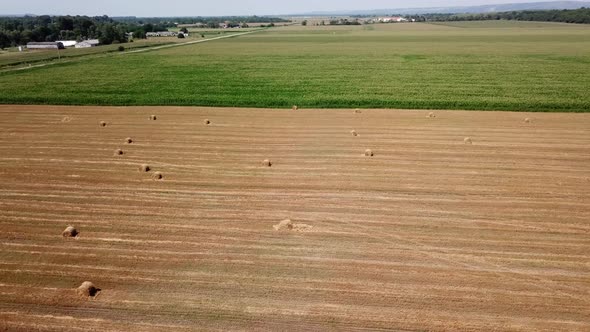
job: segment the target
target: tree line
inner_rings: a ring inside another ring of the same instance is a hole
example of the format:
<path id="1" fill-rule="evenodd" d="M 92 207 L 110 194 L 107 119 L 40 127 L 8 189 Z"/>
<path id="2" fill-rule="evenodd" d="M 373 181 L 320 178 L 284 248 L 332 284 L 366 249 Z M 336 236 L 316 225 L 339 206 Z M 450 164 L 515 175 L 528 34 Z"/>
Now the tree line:
<path id="1" fill-rule="evenodd" d="M 9 17 L 0 17 L 0 48 L 3 48 L 20 45 L 24 45 L 30 42 L 47 42 L 59 40 L 74 40 L 97 39 L 103 44 L 123 43 L 128 41 L 128 32 L 143 31 L 144 27 L 115 21 L 107 16 L 87 17 L 89 16 L 52 16 L 45 15 L 41 16 Z M 141 34 L 136 37 L 142 38 Z M 143 35 L 145 39 L 145 33 Z"/>
<path id="2" fill-rule="evenodd" d="M 146 32 L 167 31 L 169 27 L 174 27 L 179 24 L 191 24 L 202 23 L 212 28 L 218 28 L 220 23 L 236 22 L 251 23 L 269 22 L 273 25 L 277 22 L 289 22 L 280 18 L 252 16 L 248 17 L 219 17 L 209 18 L 205 17 L 187 18 L 146 18 L 126 17 L 112 18 L 105 15 L 93 17 L 83 16 L 54 16 L 44 15 L 42 16 L 7 17 L 0 17 L 0 49 L 22 45 L 32 42 L 51 42 L 59 40 L 74 40 L 97 39 L 103 44 L 123 43 L 129 40 L 129 33 L 133 33 L 133 38 L 146 38 Z"/>
<path id="3" fill-rule="evenodd" d="M 406 16 L 409 20 L 414 19 L 418 22 L 431 21 L 468 21 L 491 20 L 507 20 L 530 21 L 556 22 L 586 24 L 590 24 L 590 8 L 582 8 L 573 10 L 538 10 L 516 11 L 492 13 L 470 14 L 434 14 L 414 15 Z"/>

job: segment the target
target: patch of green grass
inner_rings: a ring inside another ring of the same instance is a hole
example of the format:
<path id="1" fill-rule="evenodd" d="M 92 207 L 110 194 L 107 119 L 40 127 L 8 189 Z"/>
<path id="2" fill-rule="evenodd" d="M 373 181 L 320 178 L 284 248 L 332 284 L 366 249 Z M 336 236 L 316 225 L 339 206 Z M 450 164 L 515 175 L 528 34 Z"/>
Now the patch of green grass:
<path id="1" fill-rule="evenodd" d="M 366 30 L 363 26 L 325 27 L 285 27 L 228 39 L 137 54 L 118 54 L 18 72 L 0 73 L 0 103 L 112 105 L 181 105 L 271 107 L 289 107 L 295 104 L 301 107 L 335 108 L 371 107 L 382 108 L 453 109 L 579 112 L 590 111 L 590 78 L 588 74 L 590 57 L 590 26 L 570 25 L 557 29 L 533 27 L 506 28 L 502 21 L 495 28 L 492 21 L 491 28 L 466 29 L 426 24 L 400 24 L 374 25 L 374 30 Z"/>

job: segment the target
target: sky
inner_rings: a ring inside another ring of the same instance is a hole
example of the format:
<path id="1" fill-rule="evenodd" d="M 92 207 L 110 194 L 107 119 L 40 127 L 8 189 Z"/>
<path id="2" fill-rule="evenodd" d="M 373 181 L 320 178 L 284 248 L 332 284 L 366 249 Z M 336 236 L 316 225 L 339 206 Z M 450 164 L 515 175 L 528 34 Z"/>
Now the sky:
<path id="1" fill-rule="evenodd" d="M 411 1 L 389 0 L 302 0 L 288 1 L 266 0 L 223 0 L 219 1 L 203 0 L 167 1 L 161 0 L 107 0 L 91 1 L 69 0 L 27 0 L 23 1 L 7 0 L 0 0 L 0 15 L 19 14 L 81 15 L 138 16 L 146 17 L 151 16 L 212 16 L 235 15 L 268 15 L 295 14 L 316 11 L 362 10 L 377 9 L 465 6 L 506 3 L 542 2 L 544 0 L 477 0 L 473 1 L 459 0 L 415 0 Z"/>

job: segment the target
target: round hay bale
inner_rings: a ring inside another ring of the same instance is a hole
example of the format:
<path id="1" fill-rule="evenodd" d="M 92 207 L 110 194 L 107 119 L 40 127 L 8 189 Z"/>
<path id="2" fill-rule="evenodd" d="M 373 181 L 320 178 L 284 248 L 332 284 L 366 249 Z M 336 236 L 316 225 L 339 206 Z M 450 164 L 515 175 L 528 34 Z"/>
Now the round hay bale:
<path id="1" fill-rule="evenodd" d="M 469 145 L 472 144 L 472 139 L 470 137 L 466 137 L 464 140 L 464 143 Z"/>
<path id="2" fill-rule="evenodd" d="M 149 172 L 151 170 L 150 166 L 146 164 L 142 164 L 140 167 L 140 172 Z"/>
<path id="3" fill-rule="evenodd" d="M 116 149 L 114 153 L 115 156 L 120 156 L 124 154 L 123 150 L 121 149 Z"/>
<path id="4" fill-rule="evenodd" d="M 437 116 L 432 112 L 430 112 L 427 117 L 430 118 L 434 118 Z"/>
<path id="5" fill-rule="evenodd" d="M 529 118 L 525 118 L 524 121 L 526 123 L 531 123 L 532 121 L 533 120 Z"/>
<path id="6" fill-rule="evenodd" d="M 71 121 L 71 117 L 67 116 L 66 116 L 62 118 L 61 122 L 66 123 Z"/>
<path id="7" fill-rule="evenodd" d="M 277 224 L 272 226 L 277 231 L 279 231 L 285 229 L 292 230 L 294 226 L 294 225 L 290 219 L 286 219 L 281 221 Z"/>
<path id="8" fill-rule="evenodd" d="M 157 116 L 155 115 L 150 115 L 149 117 L 149 121 L 150 120 L 154 121 L 157 120 Z"/>
<path id="9" fill-rule="evenodd" d="M 100 121 L 99 124 L 101 127 L 106 127 L 107 126 L 107 122 L 103 121 Z"/>
<path id="10" fill-rule="evenodd" d="M 292 108 L 292 110 L 296 111 L 297 109 L 298 111 L 298 106 L 297 105 L 293 105 Z"/>
<path id="11" fill-rule="evenodd" d="M 72 226 L 68 226 L 62 233 L 62 236 L 65 237 L 74 237 L 78 236 L 79 232 Z"/>
<path id="12" fill-rule="evenodd" d="M 263 162 L 263 166 L 270 167 L 272 166 L 272 162 L 268 159 L 265 159 Z"/>
<path id="13" fill-rule="evenodd" d="M 205 119 L 204 122 L 205 125 L 210 125 L 211 123 L 211 121 L 209 119 Z"/>
<path id="14" fill-rule="evenodd" d="M 133 143 L 133 139 L 131 137 L 127 137 L 125 140 L 125 141 L 127 144 L 131 144 Z"/>
<path id="15" fill-rule="evenodd" d="M 365 152 L 365 156 L 369 156 L 370 157 L 374 156 L 374 154 L 371 149 L 366 149 Z"/>
<path id="16" fill-rule="evenodd" d="M 361 110 L 357 108 L 356 110 L 355 108 L 355 113 L 358 114 L 362 113 L 362 111 Z"/>
<path id="17" fill-rule="evenodd" d="M 356 137 L 357 135 L 358 137 L 358 133 L 354 130 L 352 130 L 351 133 L 351 135 Z"/>
<path id="18" fill-rule="evenodd" d="M 100 291 L 100 289 L 95 286 L 92 282 L 88 281 L 84 281 L 77 289 L 76 292 L 77 290 L 78 295 L 86 297 L 95 297 Z"/>
<path id="19" fill-rule="evenodd" d="M 152 178 L 155 180 L 159 180 L 163 179 L 163 176 L 161 172 L 155 172 L 154 174 L 153 172 Z"/>

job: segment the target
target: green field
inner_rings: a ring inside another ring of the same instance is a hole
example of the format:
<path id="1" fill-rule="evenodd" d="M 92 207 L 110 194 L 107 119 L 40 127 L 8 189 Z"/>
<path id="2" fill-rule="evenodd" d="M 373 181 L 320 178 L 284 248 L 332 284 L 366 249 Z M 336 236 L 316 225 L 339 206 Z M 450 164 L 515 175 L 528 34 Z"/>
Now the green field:
<path id="1" fill-rule="evenodd" d="M 0 53 L 0 70 L 9 69 L 12 67 L 21 67 L 36 64 L 55 61 L 61 59 L 68 60 L 73 58 L 86 57 L 98 55 L 102 55 L 106 53 L 118 52 L 119 46 L 123 46 L 126 50 L 130 50 L 176 43 L 178 38 L 164 38 L 157 40 L 140 40 L 130 43 L 106 45 L 102 45 L 97 47 L 75 49 L 77 48 L 69 48 L 60 50 L 58 55 L 57 50 L 31 50 L 20 53 L 14 49 Z"/>
<path id="2" fill-rule="evenodd" d="M 0 72 L 0 103 L 115 105 L 176 105 L 286 107 L 296 104 L 302 107 L 336 108 L 353 107 L 536 111 L 590 112 L 590 26 L 563 24 L 494 21 L 439 24 L 393 24 L 328 27 L 303 26 L 280 27 L 234 38 L 137 54 L 113 54 L 105 57 L 74 60 L 67 63 L 21 71 Z"/>

